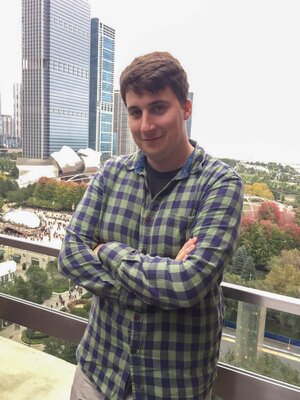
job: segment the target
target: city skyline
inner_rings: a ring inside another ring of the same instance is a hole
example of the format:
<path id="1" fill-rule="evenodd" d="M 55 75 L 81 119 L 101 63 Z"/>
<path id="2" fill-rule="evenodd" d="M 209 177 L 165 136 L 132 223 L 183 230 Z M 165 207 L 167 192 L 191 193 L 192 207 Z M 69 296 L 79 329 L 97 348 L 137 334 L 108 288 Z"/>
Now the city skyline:
<path id="1" fill-rule="evenodd" d="M 299 164 L 300 130 L 299 108 L 300 104 L 300 78 L 299 74 L 300 58 L 298 51 L 300 4 L 294 0 L 287 2 L 264 0 L 251 2 L 231 1 L 192 1 L 189 8 L 183 9 L 182 3 L 178 1 L 152 2 L 149 10 L 142 10 L 139 3 L 135 0 L 125 3 L 119 0 L 112 0 L 107 7 L 94 0 L 90 0 L 91 10 L 91 18 L 96 17 L 116 30 L 115 89 L 118 89 L 118 80 L 120 72 L 135 56 L 154 50 L 166 50 L 178 57 L 187 71 L 190 83 L 190 91 L 194 92 L 194 105 L 192 135 L 208 152 L 216 156 L 250 161 L 275 162 L 286 164 Z M 0 27 L 1 47 L 4 51 L 0 67 L 0 91 L 2 99 L 2 114 L 12 114 L 13 84 L 21 81 L 21 0 L 13 0 L 8 3 L 0 14 Z"/>

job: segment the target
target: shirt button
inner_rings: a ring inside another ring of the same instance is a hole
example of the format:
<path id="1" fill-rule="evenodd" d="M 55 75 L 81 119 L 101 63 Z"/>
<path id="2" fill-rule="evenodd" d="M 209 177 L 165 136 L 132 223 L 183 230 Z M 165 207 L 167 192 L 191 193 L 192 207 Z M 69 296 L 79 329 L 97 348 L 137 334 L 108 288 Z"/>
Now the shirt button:
<path id="1" fill-rule="evenodd" d="M 147 253 L 147 248 L 143 248 L 141 251 L 142 254 L 146 255 Z"/>
<path id="2" fill-rule="evenodd" d="M 131 354 L 137 354 L 139 351 L 140 350 L 136 347 L 132 347 L 131 350 Z"/>
<path id="3" fill-rule="evenodd" d="M 140 321 L 140 316 L 137 314 L 135 314 L 134 317 L 134 321 Z"/>
<path id="4" fill-rule="evenodd" d="M 153 219 L 149 216 L 145 218 L 145 220 L 146 224 L 150 224 L 152 220 Z"/>

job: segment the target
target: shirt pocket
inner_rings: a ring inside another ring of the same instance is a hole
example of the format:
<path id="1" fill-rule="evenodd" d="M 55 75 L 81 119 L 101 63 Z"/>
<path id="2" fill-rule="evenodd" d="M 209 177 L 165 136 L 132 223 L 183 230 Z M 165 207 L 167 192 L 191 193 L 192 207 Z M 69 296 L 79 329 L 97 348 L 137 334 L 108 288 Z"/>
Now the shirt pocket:
<path id="1" fill-rule="evenodd" d="M 193 216 L 188 216 L 170 213 L 169 215 L 162 220 L 161 229 L 161 244 L 163 248 L 163 256 L 174 258 L 176 257 L 179 251 L 184 244 L 191 236 L 191 227 L 195 217 Z"/>

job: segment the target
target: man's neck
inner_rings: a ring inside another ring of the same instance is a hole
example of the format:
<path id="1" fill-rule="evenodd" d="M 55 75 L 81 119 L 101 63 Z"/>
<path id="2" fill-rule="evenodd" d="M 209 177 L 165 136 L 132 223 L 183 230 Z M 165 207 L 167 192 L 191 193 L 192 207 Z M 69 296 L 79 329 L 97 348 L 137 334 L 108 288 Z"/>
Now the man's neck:
<path id="1" fill-rule="evenodd" d="M 178 155 L 175 159 L 171 160 L 167 158 L 162 160 L 157 160 L 147 157 L 147 160 L 152 169 L 153 169 L 158 172 L 165 172 L 172 171 L 176 170 L 180 168 L 185 164 L 187 160 L 194 150 L 194 148 L 188 140 L 186 144 L 180 149 L 180 153 Z"/>

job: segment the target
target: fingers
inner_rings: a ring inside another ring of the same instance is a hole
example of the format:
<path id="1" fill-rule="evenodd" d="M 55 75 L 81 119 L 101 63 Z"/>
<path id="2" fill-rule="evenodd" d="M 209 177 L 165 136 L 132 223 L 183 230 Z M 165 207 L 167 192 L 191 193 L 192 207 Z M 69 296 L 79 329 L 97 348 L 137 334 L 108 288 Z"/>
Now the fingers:
<path id="1" fill-rule="evenodd" d="M 194 238 L 190 238 L 183 246 L 181 250 L 185 250 L 191 246 L 191 245 L 195 245 L 197 241 L 197 237 L 192 237 Z"/>
<path id="2" fill-rule="evenodd" d="M 94 254 L 98 255 L 98 253 L 101 248 L 104 244 L 102 243 L 98 244 L 93 250 Z"/>
<path id="3" fill-rule="evenodd" d="M 184 261 L 188 256 L 195 248 L 196 243 L 197 241 L 197 237 L 192 237 L 194 238 L 190 238 L 183 246 L 180 250 L 175 259 L 177 261 Z"/>

